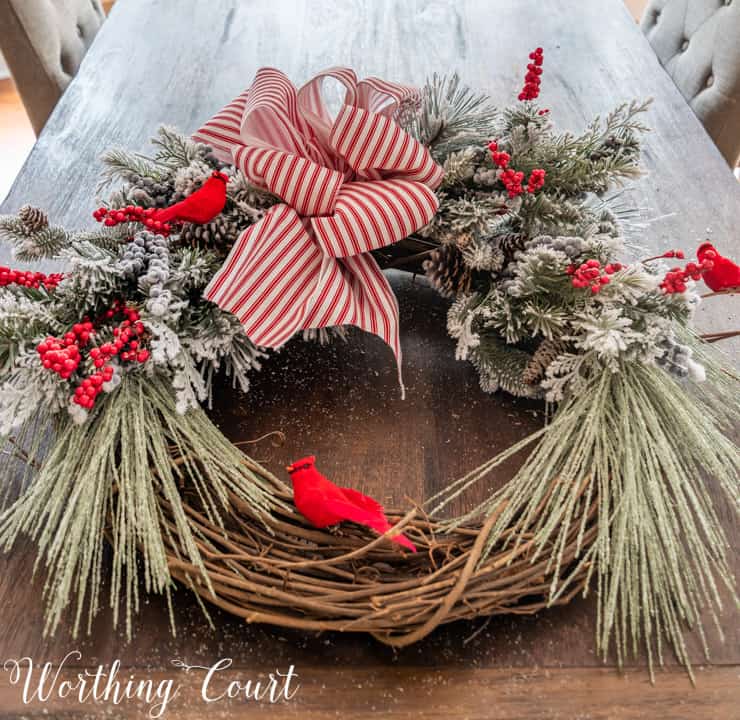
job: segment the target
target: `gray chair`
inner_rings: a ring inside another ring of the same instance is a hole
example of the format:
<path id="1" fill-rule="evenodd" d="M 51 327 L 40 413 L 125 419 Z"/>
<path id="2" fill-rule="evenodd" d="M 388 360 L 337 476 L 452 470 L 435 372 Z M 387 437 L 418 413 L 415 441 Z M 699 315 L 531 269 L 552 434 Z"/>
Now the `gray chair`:
<path id="1" fill-rule="evenodd" d="M 62 93 L 74 75 L 105 17 L 99 0 L 0 0 L 0 46 L 36 133 L 39 133 Z"/>
<path id="2" fill-rule="evenodd" d="M 651 0 L 642 18 L 641 26 L 660 61 L 729 163 L 734 167 L 740 158 L 740 0 Z"/>

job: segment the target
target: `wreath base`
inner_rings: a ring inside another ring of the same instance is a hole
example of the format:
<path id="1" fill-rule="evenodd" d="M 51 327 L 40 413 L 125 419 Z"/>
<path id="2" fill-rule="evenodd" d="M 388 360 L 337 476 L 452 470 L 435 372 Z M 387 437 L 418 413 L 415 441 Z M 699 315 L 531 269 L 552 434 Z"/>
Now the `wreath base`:
<path id="1" fill-rule="evenodd" d="M 346 524 L 332 531 L 312 528 L 294 507 L 287 487 L 255 462 L 245 459 L 251 470 L 273 484 L 280 506 L 270 518 L 258 517 L 248 504 L 232 496 L 226 529 L 209 522 L 195 498 L 185 494 L 184 505 L 204 561 L 206 576 L 195 566 L 183 560 L 185 553 L 172 529 L 167 501 L 160 499 L 166 530 L 168 562 L 172 576 L 210 603 L 251 623 L 261 623 L 308 631 L 366 632 L 384 644 L 400 647 L 416 643 L 440 625 L 459 620 L 503 614 L 531 614 L 549 606 L 566 604 L 584 587 L 588 568 L 583 567 L 553 601 L 551 597 L 553 571 L 547 551 L 530 542 L 506 546 L 505 540 L 481 561 L 488 533 L 499 513 L 495 513 L 481 524 L 450 529 L 440 520 L 426 516 L 418 506 L 405 514 L 390 510 L 389 519 L 417 545 L 418 553 L 403 553 L 385 537 L 370 539 L 364 529 Z M 576 525 L 564 551 L 562 570 L 595 539 L 596 499 L 591 504 L 579 547 Z M 521 521 L 513 524 L 506 536 L 528 537 Z"/>

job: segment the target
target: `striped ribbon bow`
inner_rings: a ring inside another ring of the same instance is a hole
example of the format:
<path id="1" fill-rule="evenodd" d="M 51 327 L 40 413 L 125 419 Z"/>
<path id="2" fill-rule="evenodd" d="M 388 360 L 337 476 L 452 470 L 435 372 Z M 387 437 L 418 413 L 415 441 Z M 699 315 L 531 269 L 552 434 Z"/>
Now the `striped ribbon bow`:
<path id="1" fill-rule="evenodd" d="M 397 300 L 370 251 L 397 242 L 430 222 L 439 205 L 433 192 L 444 174 L 425 147 L 401 129 L 392 117 L 403 107 L 419 98 L 417 89 L 372 78 L 358 82 L 354 71 L 339 67 L 320 73 L 298 91 L 283 73 L 272 68 L 259 69 L 254 84 L 197 131 L 193 138 L 211 145 L 219 159 L 236 164 L 253 183 L 277 195 L 284 202 L 271 207 L 264 218 L 241 234 L 224 264 L 206 289 L 206 297 L 239 318 L 252 342 L 260 346 L 278 348 L 298 330 L 352 324 L 381 337 L 393 350 L 400 370 L 399 318 Z M 322 81 L 329 76 L 341 82 L 346 91 L 344 104 L 333 121 L 322 99 Z"/>

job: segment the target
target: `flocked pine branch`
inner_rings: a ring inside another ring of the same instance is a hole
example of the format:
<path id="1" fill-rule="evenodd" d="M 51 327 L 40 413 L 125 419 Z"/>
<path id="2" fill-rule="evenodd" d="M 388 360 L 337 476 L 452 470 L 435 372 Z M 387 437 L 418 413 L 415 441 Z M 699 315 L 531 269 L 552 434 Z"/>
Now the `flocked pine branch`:
<path id="1" fill-rule="evenodd" d="M 268 513 L 276 501 L 262 479 L 250 469 L 243 456 L 217 429 L 200 409 L 182 415 L 177 412 L 169 381 L 160 377 L 128 377 L 116 393 L 83 426 L 67 422 L 61 426 L 46 457 L 41 448 L 27 460 L 41 468 L 26 492 L 0 515 L 0 544 L 7 550 L 24 534 L 38 543 L 40 559 L 48 571 L 44 594 L 48 610 L 45 632 L 54 632 L 68 606 L 74 611 L 71 622 L 74 636 L 85 624 L 89 633 L 91 620 L 103 603 L 103 550 L 106 534 L 113 548 L 110 606 L 117 624 L 119 607 L 123 603 L 127 635 L 131 636 L 133 615 L 140 605 L 139 591 L 169 594 L 172 582 L 167 563 L 165 526 L 177 534 L 186 554 L 181 558 L 203 573 L 203 582 L 208 582 L 202 559 L 183 508 L 180 489 L 184 485 L 201 497 L 204 513 L 215 526 L 221 524 L 232 493 L 259 513 Z M 181 460 L 175 462 L 168 448 L 173 447 Z"/>
<path id="2" fill-rule="evenodd" d="M 160 182 L 167 176 L 168 170 L 167 166 L 143 155 L 118 148 L 114 148 L 103 153 L 101 160 L 104 165 L 97 191 L 101 192 L 114 182 L 119 181 L 129 182 L 136 181 L 142 178 L 148 178 L 156 182 Z"/>
<path id="3" fill-rule="evenodd" d="M 20 260 L 25 262 L 51 258 L 57 255 L 70 241 L 69 233 L 61 227 L 48 225 L 48 222 L 42 223 L 35 227 L 29 226 L 20 213 L 16 215 L 10 215 L 0 216 L 0 242 L 8 243 L 12 249 L 14 256 Z"/>
<path id="4" fill-rule="evenodd" d="M 156 148 L 155 159 L 160 162 L 174 168 L 184 168 L 197 160 L 201 160 L 212 152 L 209 147 L 195 141 L 179 132 L 176 128 L 163 125 L 157 129 L 157 134 L 151 141 Z"/>
<path id="5" fill-rule="evenodd" d="M 669 641 L 678 659 L 690 669 L 690 661 L 684 637 L 687 627 L 697 628 L 703 640 L 702 610 L 708 608 L 716 626 L 722 606 L 722 586 L 733 604 L 738 602 L 727 557 L 728 544 L 704 478 L 713 477 L 736 513 L 739 505 L 740 451 L 721 431 L 737 421 L 737 409 L 726 405 L 725 398 L 737 393 L 737 383 L 707 356 L 702 358 L 718 383 L 689 394 L 670 375 L 650 366 L 626 364 L 618 371 L 592 369 L 587 383 L 560 405 L 550 425 L 482 466 L 438 498 L 438 510 L 530 442 L 535 448 L 511 481 L 468 515 L 454 520 L 453 525 L 500 511 L 486 547 L 511 546 L 514 551 L 525 541 L 550 550 L 549 567 L 554 573 L 550 594 L 554 601 L 584 568 L 595 583 L 599 611 L 597 635 L 598 649 L 605 657 L 613 646 L 620 664 L 644 648 L 651 668 L 664 662 L 663 638 Z M 586 509 L 595 503 L 598 510 L 595 542 L 583 545 L 573 563 L 563 563 L 562 553 L 570 532 L 577 528 L 581 542 L 585 532 Z M 535 534 L 526 538 L 510 534 L 510 526 L 517 517 L 525 527 L 535 520 Z"/>
<path id="6" fill-rule="evenodd" d="M 469 87 L 462 84 L 458 75 L 442 76 L 434 74 L 423 88 L 421 108 L 411 128 L 411 132 L 422 142 L 430 147 L 434 157 L 443 159 L 452 152 L 471 145 L 484 145 L 489 136 L 497 114 L 488 96 L 474 91 Z"/>

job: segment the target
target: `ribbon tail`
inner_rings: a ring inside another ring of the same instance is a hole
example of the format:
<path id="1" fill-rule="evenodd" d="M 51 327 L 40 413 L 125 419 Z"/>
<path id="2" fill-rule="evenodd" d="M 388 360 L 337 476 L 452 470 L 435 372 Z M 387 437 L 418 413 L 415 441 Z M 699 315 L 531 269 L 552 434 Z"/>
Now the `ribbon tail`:
<path id="1" fill-rule="evenodd" d="M 340 261 L 351 271 L 353 293 L 356 299 L 357 315 L 353 323 L 362 329 L 377 335 L 390 347 L 396 360 L 398 379 L 402 399 L 406 399 L 402 373 L 402 352 L 400 342 L 400 330 L 399 307 L 396 297 L 387 279 L 371 254 L 361 254 L 344 258 Z"/>
<path id="2" fill-rule="evenodd" d="M 262 221 L 241 234 L 224 264 L 214 276 L 204 292 L 206 298 L 237 317 L 251 341 L 260 347 L 279 348 L 299 330 L 350 324 L 377 335 L 392 348 L 397 362 L 399 382 L 404 396 L 402 377 L 398 303 L 387 280 L 371 255 L 364 254 L 338 259 L 321 251 L 312 232 L 293 209 L 285 204 L 272 207 Z"/>

